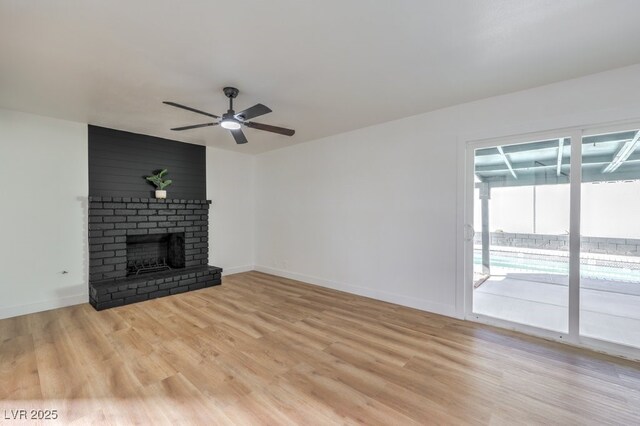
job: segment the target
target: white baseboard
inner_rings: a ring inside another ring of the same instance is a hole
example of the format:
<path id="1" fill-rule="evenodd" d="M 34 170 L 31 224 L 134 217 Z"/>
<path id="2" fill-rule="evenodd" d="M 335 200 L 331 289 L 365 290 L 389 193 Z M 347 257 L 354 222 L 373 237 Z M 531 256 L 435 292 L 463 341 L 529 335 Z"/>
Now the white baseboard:
<path id="1" fill-rule="evenodd" d="M 409 307 L 451 317 L 457 317 L 455 306 L 451 306 L 432 302 L 427 300 L 414 298 L 383 291 L 370 289 L 297 273 L 258 265 L 247 265 L 238 267 L 224 268 L 223 276 L 246 272 L 253 270 L 325 287 Z M 8 318 L 38 312 L 80 304 L 88 302 L 88 294 L 82 294 L 50 300 L 43 301 L 22 305 L 6 307 L 0 307 L 0 319 Z"/>
<path id="2" fill-rule="evenodd" d="M 232 267 L 227 268 L 223 268 L 223 271 L 222 276 L 225 276 L 244 272 L 248 272 L 253 270 L 255 269 L 254 265 L 248 265 L 244 266 Z"/>
<path id="3" fill-rule="evenodd" d="M 80 295 L 68 296 L 55 299 L 42 301 L 21 305 L 5 307 L 0 307 L 0 319 L 10 318 L 27 314 L 45 311 L 79 304 L 88 303 L 89 299 L 88 294 L 82 294 Z"/>
<path id="4" fill-rule="evenodd" d="M 363 287 L 351 285 L 297 273 L 259 265 L 255 265 L 254 270 L 265 273 L 308 283 L 375 299 L 417 309 L 450 317 L 459 318 L 457 314 L 455 305 L 447 305 L 426 300 L 409 297 L 379 290 L 375 290 Z"/>

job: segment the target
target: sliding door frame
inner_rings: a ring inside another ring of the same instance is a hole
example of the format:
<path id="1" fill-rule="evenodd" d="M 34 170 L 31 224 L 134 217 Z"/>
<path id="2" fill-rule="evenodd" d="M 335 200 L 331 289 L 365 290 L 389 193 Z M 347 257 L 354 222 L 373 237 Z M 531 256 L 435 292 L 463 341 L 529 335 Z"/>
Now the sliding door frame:
<path id="1" fill-rule="evenodd" d="M 625 120 L 595 125 L 570 127 L 489 139 L 467 140 L 464 147 L 464 205 L 462 238 L 463 252 L 463 313 L 464 319 L 489 325 L 505 328 L 548 339 L 632 359 L 640 360 L 640 350 L 626 346 L 580 335 L 580 235 L 582 167 L 582 140 L 584 136 L 626 130 L 630 128 L 640 128 L 640 122 L 636 120 Z M 569 274 L 568 333 L 544 329 L 484 315 L 473 312 L 473 242 L 475 151 L 481 148 L 532 142 L 548 139 L 554 139 L 560 137 L 571 137 L 570 173 Z"/>

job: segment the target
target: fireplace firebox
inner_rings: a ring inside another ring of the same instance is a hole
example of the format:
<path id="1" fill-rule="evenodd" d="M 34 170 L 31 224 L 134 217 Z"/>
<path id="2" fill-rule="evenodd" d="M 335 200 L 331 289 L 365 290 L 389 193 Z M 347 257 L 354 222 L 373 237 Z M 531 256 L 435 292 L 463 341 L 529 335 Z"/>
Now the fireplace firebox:
<path id="1" fill-rule="evenodd" d="M 127 262 L 127 276 L 136 275 L 166 270 L 180 269 L 185 267 L 185 238 L 184 233 L 165 233 L 163 234 L 141 235 L 135 235 L 127 236 L 126 240 Z"/>

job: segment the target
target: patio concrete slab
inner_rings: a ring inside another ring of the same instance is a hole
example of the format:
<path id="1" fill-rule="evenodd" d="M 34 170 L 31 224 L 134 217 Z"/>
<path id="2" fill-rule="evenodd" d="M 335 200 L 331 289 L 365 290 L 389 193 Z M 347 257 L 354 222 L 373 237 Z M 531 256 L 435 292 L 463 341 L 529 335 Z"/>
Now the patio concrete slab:
<path id="1" fill-rule="evenodd" d="M 502 276 L 491 275 L 481 286 L 474 290 L 474 312 L 493 317 L 555 331 L 568 332 L 568 287 L 564 278 L 546 276 L 551 274 L 507 274 Z M 594 280 L 584 281 L 581 290 L 581 333 L 586 336 L 640 348 L 640 295 L 623 293 L 618 283 Z M 632 294 L 638 292 L 634 286 Z"/>

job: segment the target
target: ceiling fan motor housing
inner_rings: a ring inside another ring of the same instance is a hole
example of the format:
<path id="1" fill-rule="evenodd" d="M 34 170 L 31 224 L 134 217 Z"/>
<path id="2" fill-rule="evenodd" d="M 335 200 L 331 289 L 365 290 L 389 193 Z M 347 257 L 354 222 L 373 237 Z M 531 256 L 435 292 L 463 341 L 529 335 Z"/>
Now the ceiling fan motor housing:
<path id="1" fill-rule="evenodd" d="M 236 98 L 239 93 L 239 91 L 237 88 L 231 87 L 225 87 L 223 90 L 225 96 L 231 99 L 232 99 Z"/>
<path id="2" fill-rule="evenodd" d="M 222 120 L 220 121 L 233 121 L 240 122 L 239 120 L 235 118 L 233 109 L 228 111 L 230 112 L 224 113 L 222 116 Z"/>

